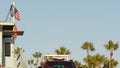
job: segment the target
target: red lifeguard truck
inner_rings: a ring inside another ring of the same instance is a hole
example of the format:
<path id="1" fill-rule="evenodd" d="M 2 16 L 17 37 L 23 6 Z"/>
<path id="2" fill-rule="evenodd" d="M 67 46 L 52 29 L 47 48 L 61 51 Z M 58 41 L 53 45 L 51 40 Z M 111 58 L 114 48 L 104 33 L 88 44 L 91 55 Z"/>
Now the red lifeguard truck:
<path id="1" fill-rule="evenodd" d="M 44 62 L 43 66 L 37 67 L 40 68 L 76 68 L 75 63 L 74 65 L 73 61 L 68 59 L 69 55 L 45 55 L 46 59 Z"/>

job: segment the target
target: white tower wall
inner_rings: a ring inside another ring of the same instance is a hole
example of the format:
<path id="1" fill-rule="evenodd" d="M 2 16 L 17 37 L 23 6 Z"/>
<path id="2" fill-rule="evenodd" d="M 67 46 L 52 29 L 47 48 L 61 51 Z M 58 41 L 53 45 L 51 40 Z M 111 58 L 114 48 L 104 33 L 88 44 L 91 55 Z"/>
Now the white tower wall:
<path id="1" fill-rule="evenodd" d="M 4 38 L 3 41 L 3 55 L 4 53 L 3 58 L 4 56 L 3 65 L 6 67 L 11 67 L 15 66 L 14 63 L 15 60 L 13 59 L 15 59 L 14 56 L 13 52 L 14 50 L 14 40 L 9 38 Z M 10 43 L 10 56 L 5 56 L 5 44 L 6 42 Z"/>
<path id="2" fill-rule="evenodd" d="M 0 65 L 2 65 L 2 26 L 0 26 Z"/>

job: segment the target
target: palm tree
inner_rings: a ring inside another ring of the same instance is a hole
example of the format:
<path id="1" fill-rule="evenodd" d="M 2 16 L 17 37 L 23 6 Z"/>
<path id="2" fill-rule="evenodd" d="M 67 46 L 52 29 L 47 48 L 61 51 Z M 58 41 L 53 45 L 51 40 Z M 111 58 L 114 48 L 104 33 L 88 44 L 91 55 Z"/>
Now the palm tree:
<path id="1" fill-rule="evenodd" d="M 88 66 L 86 65 L 81 65 L 81 68 L 88 68 Z"/>
<path id="2" fill-rule="evenodd" d="M 32 63 L 33 65 L 34 61 L 33 59 L 30 59 L 29 58 L 28 63 L 30 66 L 30 68 L 32 68 Z"/>
<path id="3" fill-rule="evenodd" d="M 94 68 L 95 66 L 95 60 L 94 56 L 88 55 L 87 57 L 83 59 L 85 63 L 87 63 L 88 64 L 88 68 Z"/>
<path id="4" fill-rule="evenodd" d="M 22 48 L 18 47 L 14 49 L 13 54 L 14 52 L 14 57 L 18 59 L 16 60 L 20 59 L 18 58 L 20 55 L 20 51 L 21 53 Z"/>
<path id="5" fill-rule="evenodd" d="M 97 54 L 94 56 L 95 62 L 95 66 L 99 67 L 97 68 L 103 68 L 101 66 L 104 62 L 106 58 L 105 57 L 104 55 Z"/>
<path id="6" fill-rule="evenodd" d="M 81 47 L 84 51 L 85 49 L 87 53 L 87 57 L 88 59 L 89 58 L 89 54 L 90 56 L 89 51 L 94 51 L 95 49 L 92 43 L 87 41 L 85 42 L 84 43 Z M 88 60 L 88 67 L 90 67 L 91 63 L 90 65 L 90 61 L 91 60 L 87 59 Z"/>
<path id="7" fill-rule="evenodd" d="M 84 42 L 84 44 L 80 47 L 84 50 L 86 50 L 87 54 L 88 55 L 89 55 L 89 51 L 94 51 L 95 49 L 92 43 L 90 42 L 86 42 L 88 41 Z"/>
<path id="8" fill-rule="evenodd" d="M 44 59 L 47 60 L 52 60 L 53 58 L 53 56 L 48 56 L 50 57 L 44 56 Z"/>
<path id="9" fill-rule="evenodd" d="M 109 68 L 112 66 L 110 66 L 111 64 L 111 60 L 113 55 L 113 51 L 117 50 L 119 46 L 118 43 L 115 43 L 111 40 L 108 42 L 109 43 L 104 45 L 106 49 L 110 51 L 110 57 Z"/>
<path id="10" fill-rule="evenodd" d="M 78 68 L 82 65 L 81 64 L 79 61 L 75 60 L 74 63 L 77 68 Z"/>
<path id="11" fill-rule="evenodd" d="M 39 59 L 42 55 L 42 53 L 40 52 L 35 52 L 33 55 L 34 58 L 35 56 L 36 60 L 36 64 L 35 62 L 36 68 L 38 68 L 38 65 Z"/>
<path id="12" fill-rule="evenodd" d="M 118 62 L 113 59 L 111 59 L 110 63 L 111 61 L 111 68 L 113 68 L 117 66 Z"/>
<path id="13" fill-rule="evenodd" d="M 111 61 L 107 59 L 106 59 L 104 63 L 104 67 L 109 68 L 109 62 L 111 62 L 111 68 L 113 68 L 117 66 L 118 64 L 118 62 L 116 60 L 112 59 L 111 60 Z"/>
<path id="14" fill-rule="evenodd" d="M 43 66 L 44 64 L 43 60 L 42 62 L 41 60 L 40 65 Z"/>
<path id="15" fill-rule="evenodd" d="M 19 55 L 22 48 L 16 47 L 18 48 L 14 49 L 14 51 L 13 51 L 15 55 Z"/>
<path id="16" fill-rule="evenodd" d="M 55 53 L 58 55 L 70 55 L 71 53 L 68 48 L 68 51 L 64 46 L 59 47 L 61 48 L 55 50 Z"/>
<path id="17" fill-rule="evenodd" d="M 113 53 L 113 51 L 118 49 L 119 46 L 118 43 L 115 43 L 111 40 L 108 42 L 109 43 L 104 45 L 107 50 L 110 50 L 110 59 L 112 59 Z"/>
<path id="18" fill-rule="evenodd" d="M 103 64 L 104 66 L 102 67 L 106 68 L 109 68 L 109 61 L 110 60 L 106 59 Z"/>
<path id="19" fill-rule="evenodd" d="M 89 68 L 97 68 L 95 67 L 99 68 L 103 68 L 101 66 L 106 58 L 105 57 L 104 55 L 97 54 L 93 56 L 89 55 L 85 58 L 84 59 L 85 63 L 87 63 Z"/>

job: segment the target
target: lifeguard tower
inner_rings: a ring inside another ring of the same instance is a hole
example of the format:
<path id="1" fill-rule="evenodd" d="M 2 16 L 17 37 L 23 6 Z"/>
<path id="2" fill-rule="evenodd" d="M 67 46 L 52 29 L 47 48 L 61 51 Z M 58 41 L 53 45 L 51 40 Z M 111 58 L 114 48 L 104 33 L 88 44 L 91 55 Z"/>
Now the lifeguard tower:
<path id="1" fill-rule="evenodd" d="M 24 32 L 25 31 L 18 31 L 15 24 L 15 16 L 16 14 L 19 19 L 18 12 L 17 14 L 18 10 L 16 8 L 14 3 L 13 3 L 10 8 L 9 13 L 11 11 L 12 16 L 13 14 L 12 18 L 12 21 L 6 21 L 8 20 L 4 21 L 0 21 L 0 68 L 3 67 L 1 68 L 20 68 L 20 65 L 17 67 L 17 65 L 15 65 L 16 58 L 14 56 L 14 49 L 15 43 L 14 45 L 15 41 L 15 38 L 18 36 L 22 36 Z M 10 13 L 9 14 L 10 16 Z"/>
<path id="2" fill-rule="evenodd" d="M 14 61 L 15 63 L 14 52 L 13 54 L 14 49 L 14 45 L 15 39 L 13 37 L 15 33 L 19 36 L 22 36 L 24 32 L 25 31 L 16 31 L 16 33 L 13 29 L 15 25 L 15 22 L 0 22 L 0 66 L 7 68 L 15 68 L 15 64 Z"/>

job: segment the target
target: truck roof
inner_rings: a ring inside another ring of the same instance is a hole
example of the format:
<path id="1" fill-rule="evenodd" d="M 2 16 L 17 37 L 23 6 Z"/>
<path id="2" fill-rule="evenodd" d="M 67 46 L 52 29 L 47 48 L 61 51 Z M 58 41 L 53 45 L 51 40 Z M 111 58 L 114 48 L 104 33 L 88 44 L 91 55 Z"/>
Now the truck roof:
<path id="1" fill-rule="evenodd" d="M 44 66 L 43 64 L 42 68 L 76 68 L 74 62 L 73 61 L 68 59 L 68 57 L 71 55 L 46 55 L 44 56 L 48 59 L 47 60 L 44 61 Z M 50 58 L 52 57 L 52 59 L 49 59 Z"/>

